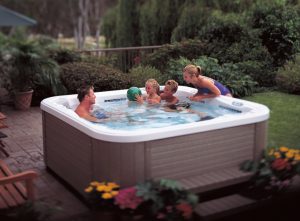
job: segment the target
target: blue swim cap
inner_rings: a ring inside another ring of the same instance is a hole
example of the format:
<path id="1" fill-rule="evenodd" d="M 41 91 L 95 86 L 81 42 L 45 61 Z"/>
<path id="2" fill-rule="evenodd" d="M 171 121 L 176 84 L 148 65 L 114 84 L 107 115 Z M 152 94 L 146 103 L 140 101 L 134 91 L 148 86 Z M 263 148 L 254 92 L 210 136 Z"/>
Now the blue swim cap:
<path id="1" fill-rule="evenodd" d="M 128 89 L 127 92 L 127 96 L 128 100 L 133 101 L 137 100 L 136 99 L 136 95 L 142 95 L 142 93 L 140 89 L 136 87 L 132 87 Z"/>

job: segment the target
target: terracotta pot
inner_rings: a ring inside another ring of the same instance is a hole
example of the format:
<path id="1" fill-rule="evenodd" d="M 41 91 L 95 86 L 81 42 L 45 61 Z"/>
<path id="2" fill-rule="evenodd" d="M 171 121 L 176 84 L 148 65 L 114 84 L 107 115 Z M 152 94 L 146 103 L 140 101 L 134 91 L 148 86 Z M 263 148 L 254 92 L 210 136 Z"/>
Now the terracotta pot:
<path id="1" fill-rule="evenodd" d="M 32 97 L 33 91 L 32 89 L 31 91 L 23 92 L 17 92 L 15 93 L 15 97 L 14 101 L 15 107 L 17 110 L 28 110 L 30 108 L 31 104 Z"/>

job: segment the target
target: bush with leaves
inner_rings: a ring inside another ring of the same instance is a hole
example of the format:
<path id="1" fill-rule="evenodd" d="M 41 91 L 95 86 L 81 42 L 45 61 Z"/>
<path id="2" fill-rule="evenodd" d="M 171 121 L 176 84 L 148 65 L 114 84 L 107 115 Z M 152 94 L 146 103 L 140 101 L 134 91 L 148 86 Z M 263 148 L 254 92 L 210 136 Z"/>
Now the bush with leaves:
<path id="1" fill-rule="evenodd" d="M 64 48 L 54 48 L 56 49 L 51 49 L 48 51 L 49 57 L 56 61 L 59 65 L 60 65 L 71 62 L 77 62 L 81 61 L 81 57 L 80 57 L 79 53 L 77 53 L 71 50 Z"/>
<path id="2" fill-rule="evenodd" d="M 139 87 L 143 87 L 145 86 L 145 82 L 149 79 L 152 78 L 157 80 L 159 84 L 164 84 L 166 80 L 168 80 L 167 76 L 161 74 L 161 72 L 155 68 L 154 68 L 150 66 L 138 66 L 129 70 L 129 76 L 131 81 L 131 85 L 134 86 Z"/>
<path id="3" fill-rule="evenodd" d="M 278 87 L 283 91 L 290 93 L 296 94 L 300 94 L 300 54 L 298 54 L 295 59 L 294 61 L 290 61 L 288 62 L 282 67 L 278 70 L 276 77 L 276 82 Z"/>
<path id="4" fill-rule="evenodd" d="M 112 90 L 125 89 L 130 86 L 130 82 L 128 76 L 116 69 L 107 66 L 95 64 L 80 62 L 75 62 L 73 63 L 68 63 L 61 66 L 61 78 L 69 93 L 77 93 L 78 88 L 85 84 L 90 84 L 94 85 L 95 91 L 107 91 Z"/>
<path id="5" fill-rule="evenodd" d="M 162 72 L 163 74 L 167 69 L 167 64 L 169 60 L 173 59 L 177 59 L 181 56 L 190 59 L 206 54 L 206 48 L 207 48 L 206 44 L 199 40 L 186 40 L 184 41 L 172 44 L 168 44 L 164 45 L 160 48 L 152 53 L 148 55 L 142 63 L 144 65 L 148 65 L 156 68 Z"/>
<path id="6" fill-rule="evenodd" d="M 278 4 L 266 5 L 262 4 L 254 8 L 251 15 L 250 22 L 250 26 L 255 29 L 259 30 L 259 36 L 262 40 L 262 44 L 266 47 L 272 56 L 274 60 L 274 66 L 281 66 L 288 60 L 292 58 L 295 53 L 299 52 L 300 36 L 299 27 L 300 29 L 300 18 L 296 8 L 292 6 L 287 6 L 282 4 Z"/>
<path id="7" fill-rule="evenodd" d="M 193 215 L 193 211 L 198 202 L 198 197 L 194 194 L 185 189 L 179 185 L 176 181 L 167 179 L 161 179 L 156 181 L 151 180 L 141 183 L 136 186 L 136 195 L 143 199 L 142 204 L 141 202 L 137 210 L 141 211 L 144 216 L 149 218 L 152 220 L 190 220 Z"/>

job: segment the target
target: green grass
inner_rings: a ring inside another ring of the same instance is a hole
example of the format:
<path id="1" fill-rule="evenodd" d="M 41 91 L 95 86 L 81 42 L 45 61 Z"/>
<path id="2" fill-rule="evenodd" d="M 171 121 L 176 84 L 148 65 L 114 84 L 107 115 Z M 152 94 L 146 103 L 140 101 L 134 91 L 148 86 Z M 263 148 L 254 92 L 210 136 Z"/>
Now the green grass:
<path id="1" fill-rule="evenodd" d="M 300 149 L 300 96 L 294 95 L 278 92 L 265 92 L 252 95 L 254 96 L 243 98 L 246 100 L 252 101 L 266 105 L 270 110 L 269 128 L 268 139 L 268 147 L 274 147 L 285 146 L 291 148 L 295 148 Z"/>

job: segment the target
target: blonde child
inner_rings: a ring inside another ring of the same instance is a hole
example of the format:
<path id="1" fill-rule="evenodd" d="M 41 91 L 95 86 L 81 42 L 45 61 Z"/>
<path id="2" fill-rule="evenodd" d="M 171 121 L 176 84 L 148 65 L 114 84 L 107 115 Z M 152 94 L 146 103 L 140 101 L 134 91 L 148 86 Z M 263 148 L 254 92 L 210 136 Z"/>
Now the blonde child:
<path id="1" fill-rule="evenodd" d="M 158 83 L 155 79 L 150 79 L 146 81 L 145 85 L 145 89 L 147 93 L 148 94 L 144 97 L 140 96 L 136 96 L 136 99 L 138 103 L 143 103 L 145 99 L 145 101 L 150 104 L 159 104 L 161 101 L 161 97 L 159 95 L 159 87 L 160 87 Z"/>
<path id="2" fill-rule="evenodd" d="M 190 100 L 195 101 L 199 101 L 206 98 L 212 98 L 221 95 L 232 96 L 229 90 L 223 85 L 219 82 L 210 78 L 203 76 L 201 67 L 199 66 L 191 65 L 191 64 L 186 66 L 183 70 L 183 77 L 186 82 L 194 85 L 198 91 L 195 95 L 189 97 Z"/>
<path id="3" fill-rule="evenodd" d="M 168 105 L 170 105 L 178 103 L 179 99 L 175 96 L 174 95 L 177 91 L 178 87 L 178 83 L 176 81 L 172 80 L 168 80 L 165 84 L 165 86 L 163 91 L 164 92 L 160 94 L 161 99 L 166 101 Z"/>

